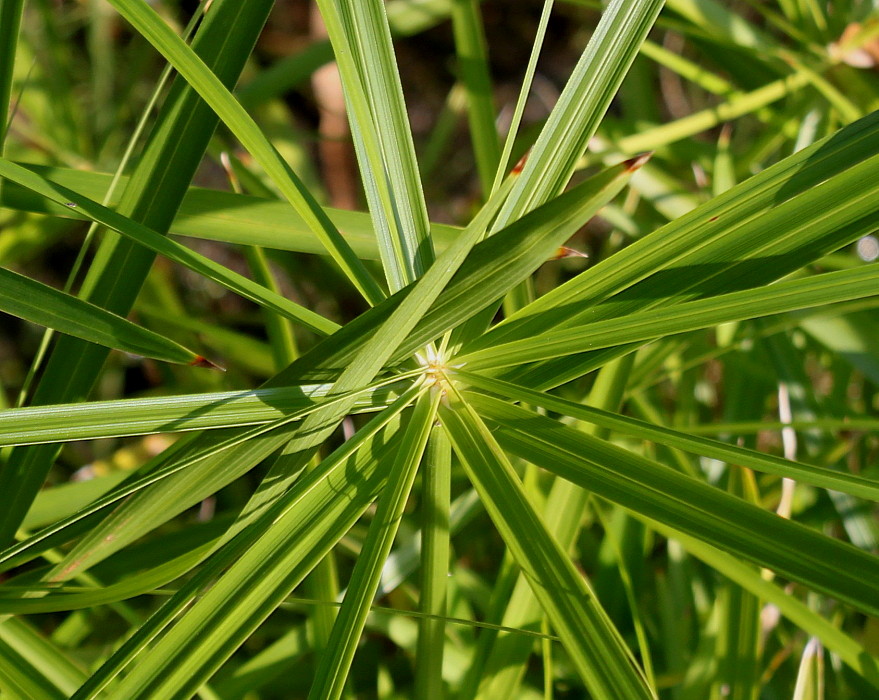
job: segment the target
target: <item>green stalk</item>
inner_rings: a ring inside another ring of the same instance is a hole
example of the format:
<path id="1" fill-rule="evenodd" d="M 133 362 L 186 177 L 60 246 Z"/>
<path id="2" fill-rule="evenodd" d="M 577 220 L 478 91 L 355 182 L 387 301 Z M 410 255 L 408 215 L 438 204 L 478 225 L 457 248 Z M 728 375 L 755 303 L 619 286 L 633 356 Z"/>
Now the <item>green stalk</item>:
<path id="1" fill-rule="evenodd" d="M 0 155 L 3 155 L 5 142 L 10 114 L 10 103 L 14 64 L 24 0 L 0 0 Z M 0 180 L 0 187 L 2 187 L 2 180 Z"/>
<path id="2" fill-rule="evenodd" d="M 451 17 L 456 49 L 458 70 L 467 95 L 467 105 L 468 119 L 479 179 L 484 198 L 492 192 L 492 185 L 500 160 L 500 150 L 495 122 L 496 117 L 493 102 L 493 92 L 486 44 L 478 0 L 453 0 Z"/>
<path id="3" fill-rule="evenodd" d="M 441 426 L 434 426 L 428 444 L 427 452 L 422 467 L 422 488 L 421 519 L 422 527 L 419 611 L 426 616 L 420 619 L 415 674 L 415 699 L 420 700 L 441 700 L 445 696 L 442 672 L 444 655 L 450 544 L 449 537 L 451 454 L 450 444 Z"/>

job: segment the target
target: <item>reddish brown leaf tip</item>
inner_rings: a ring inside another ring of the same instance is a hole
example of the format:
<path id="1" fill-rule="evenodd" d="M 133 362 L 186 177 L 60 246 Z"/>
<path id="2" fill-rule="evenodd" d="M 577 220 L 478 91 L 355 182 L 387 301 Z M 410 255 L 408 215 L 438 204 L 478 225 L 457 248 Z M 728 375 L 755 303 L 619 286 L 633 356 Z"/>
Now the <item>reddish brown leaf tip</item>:
<path id="1" fill-rule="evenodd" d="M 530 148 L 519 160 L 509 173 L 512 175 L 517 175 L 521 173 L 530 154 Z"/>
<path id="2" fill-rule="evenodd" d="M 635 171 L 644 165 L 652 156 L 653 151 L 642 153 L 630 159 L 626 160 L 623 164 L 628 171 Z"/>
<path id="3" fill-rule="evenodd" d="M 589 258 L 588 254 L 566 246 L 560 246 L 551 260 L 557 260 L 565 258 L 577 257 L 582 258 Z"/>
<path id="4" fill-rule="evenodd" d="M 204 356 L 197 355 L 194 360 L 190 361 L 189 365 L 195 367 L 201 367 L 218 370 L 219 371 L 226 372 L 225 368 L 222 367 L 208 360 Z"/>

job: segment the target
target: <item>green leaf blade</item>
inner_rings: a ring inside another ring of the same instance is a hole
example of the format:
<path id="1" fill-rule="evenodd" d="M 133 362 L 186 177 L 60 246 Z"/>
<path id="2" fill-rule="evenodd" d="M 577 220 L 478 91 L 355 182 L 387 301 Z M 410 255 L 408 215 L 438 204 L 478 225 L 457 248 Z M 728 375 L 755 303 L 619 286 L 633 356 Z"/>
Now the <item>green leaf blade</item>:
<path id="1" fill-rule="evenodd" d="M 630 653 L 585 582 L 558 544 L 549 534 L 527 498 L 506 457 L 476 413 L 460 399 L 450 396 L 450 407 L 440 407 L 440 417 L 454 448 L 494 522 L 517 560 L 587 687 L 596 698 L 656 698 L 641 673 L 636 669 Z"/>
<path id="2" fill-rule="evenodd" d="M 200 355 L 157 333 L 148 330 L 104 309 L 13 272 L 0 267 L 0 310 L 39 325 L 109 348 L 172 363 L 198 365 L 207 363 Z"/>
<path id="3" fill-rule="evenodd" d="M 875 597 L 875 582 L 879 576 L 879 559 L 848 544 L 819 534 L 803 526 L 764 511 L 662 465 L 581 433 L 552 420 L 488 397 L 474 396 L 470 398 L 501 429 L 495 433 L 501 445 L 522 457 L 627 508 L 640 512 L 727 551 L 732 552 L 872 614 L 879 612 Z M 524 421 L 528 426 L 527 434 L 520 429 Z"/>

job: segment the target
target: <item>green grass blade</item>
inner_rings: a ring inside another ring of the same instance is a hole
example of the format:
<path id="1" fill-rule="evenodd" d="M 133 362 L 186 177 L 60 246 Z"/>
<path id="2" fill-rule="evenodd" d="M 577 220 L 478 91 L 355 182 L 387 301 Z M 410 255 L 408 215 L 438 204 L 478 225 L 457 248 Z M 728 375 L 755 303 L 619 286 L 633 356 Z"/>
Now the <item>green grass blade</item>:
<path id="1" fill-rule="evenodd" d="M 669 0 L 668 7 L 678 13 L 700 28 L 709 28 L 715 36 L 738 46 L 747 47 L 764 52 L 774 52 L 778 47 L 777 42 L 768 34 L 759 29 L 755 24 L 740 16 L 724 5 L 713 0 Z"/>
<path id="2" fill-rule="evenodd" d="M 532 648 L 521 636 L 499 633 L 496 639 L 480 639 L 480 653 L 484 643 L 490 650 L 478 688 L 478 697 L 515 697 L 520 694 Z M 542 508 L 542 515 L 548 530 L 566 552 L 575 547 L 584 519 L 583 515 L 591 509 L 589 493 L 573 483 L 556 478 L 550 487 Z M 545 617 L 525 577 L 519 575 L 509 595 L 501 595 L 502 623 L 509 628 L 536 629 L 545 623 Z M 632 357 L 624 357 L 607 364 L 599 371 L 587 399 L 590 405 L 606 409 L 617 409 L 622 402 L 633 361 Z M 605 437 L 605 431 L 593 425 L 584 428 L 601 437 Z"/>
<path id="3" fill-rule="evenodd" d="M 416 387 L 372 421 L 285 494 L 252 527 L 227 544 L 191 582 L 187 584 L 103 666 L 75 696 L 76 700 L 91 698 L 126 665 L 131 665 L 129 672 L 108 696 L 112 698 L 133 698 L 171 697 L 194 692 L 259 624 L 268 616 L 350 528 L 372 501 L 386 479 L 396 440 L 381 438 L 381 429 L 393 424 L 399 414 L 421 390 Z M 152 646 L 146 647 L 153 635 L 173 622 L 173 626 Z M 217 581 L 214 577 L 227 568 Z"/>
<path id="4" fill-rule="evenodd" d="M 582 679 L 594 698 L 655 698 L 654 694 L 636 668 L 630 652 L 597 601 L 584 578 L 575 568 L 565 552 L 548 532 L 524 492 L 522 486 L 505 453 L 495 441 L 491 432 L 468 405 L 452 393 L 449 407 L 441 406 L 440 418 L 454 448 L 494 523 L 523 571 Z"/>
<path id="5" fill-rule="evenodd" d="M 496 327 L 471 347 L 492 343 L 509 334 L 521 332 L 523 338 L 584 316 L 596 321 L 594 307 L 640 282 L 644 298 L 665 300 L 669 298 L 687 299 L 696 296 L 765 284 L 848 242 L 844 236 L 823 241 L 820 252 L 813 248 L 827 232 L 809 227 L 813 214 L 824 216 L 840 198 L 863 205 L 876 197 L 854 185 L 871 179 L 876 163 L 864 167 L 879 151 L 879 113 L 854 123 L 826 139 L 787 158 L 620 251 L 547 294 Z M 763 260 L 779 272 L 769 278 L 757 264 Z M 685 281 L 670 272 L 684 266 L 691 268 Z M 716 260 L 736 260 L 737 266 L 711 267 Z M 565 315 L 553 310 L 564 306 L 571 310 Z M 808 218 L 797 215 L 807 206 Z M 728 283 L 735 274 L 738 286 Z M 725 289 L 718 285 L 719 280 L 730 286 Z"/>
<path id="6" fill-rule="evenodd" d="M 406 579 L 418 569 L 421 553 L 421 543 L 415 536 L 390 553 L 388 565 L 384 573 L 378 595 L 383 597 L 404 583 Z M 473 489 L 469 489 L 453 500 L 448 510 L 447 528 L 451 536 L 457 534 L 464 527 L 472 521 L 479 511 L 478 496 Z M 448 562 L 446 562 L 444 577 L 448 575 Z M 449 446 L 446 440 L 445 447 Z"/>
<path id="7" fill-rule="evenodd" d="M 634 159 L 598 174 L 474 247 L 448 285 L 391 356 L 390 361 L 400 361 L 475 314 L 529 275 L 556 252 L 558 247 L 601 207 L 621 190 L 645 159 Z M 403 290 L 378 307 L 360 316 L 281 373 L 280 377 L 333 376 L 348 364 L 366 336 L 405 302 L 411 290 Z M 456 257 L 481 234 L 482 226 L 468 226 L 456 241 Z M 453 248 L 449 247 L 440 259 L 444 261 Z"/>
<path id="8" fill-rule="evenodd" d="M 503 149 L 490 193 L 497 191 L 509 167 L 510 159 L 526 104 L 533 82 L 538 60 L 543 44 L 554 0 L 544 0 L 544 3 L 535 38 L 511 121 L 508 133 L 504 141 Z"/>
<path id="9" fill-rule="evenodd" d="M 857 123 L 810 149 L 806 149 L 768 170 L 630 246 L 529 305 L 526 312 L 506 321 L 465 349 L 470 350 L 496 342 L 507 333 L 514 338 L 530 337 L 547 328 L 599 320 L 646 308 L 763 285 L 773 281 L 857 239 L 874 228 L 876 193 L 864 191 L 865 183 L 875 183 L 879 159 L 867 155 L 876 151 L 879 121 L 875 115 Z M 530 386 L 554 386 L 581 375 L 624 351 L 635 348 L 631 347 L 601 351 L 546 362 L 506 376 Z M 736 203 L 733 209 L 725 208 L 730 201 Z M 687 269 L 685 278 L 678 270 Z"/>
<path id="10" fill-rule="evenodd" d="M 876 296 L 879 285 L 879 270 L 876 266 L 866 265 L 855 269 L 832 272 L 804 279 L 779 282 L 766 287 L 727 294 L 679 304 L 667 308 L 620 316 L 616 318 L 545 333 L 527 339 L 514 341 L 457 356 L 454 360 L 471 371 L 491 369 L 567 356 L 592 350 L 659 338 L 665 336 L 714 326 L 718 324 L 798 310 L 831 303 Z"/>
<path id="11" fill-rule="evenodd" d="M 0 625 L 0 691 L 12 698 L 26 698 L 30 700 L 60 700 L 67 697 L 87 677 L 84 669 L 59 646 L 41 634 L 27 622 L 21 619 L 14 618 L 5 620 Z"/>
<path id="12" fill-rule="evenodd" d="M 869 614 L 879 611 L 875 597 L 875 581 L 879 573 L 879 560 L 849 544 L 831 539 L 803 526 L 757 508 L 659 463 L 639 456 L 533 413 L 487 397 L 478 397 L 479 408 L 501 429 L 494 433 L 501 445 L 515 454 L 631 510 L 639 512 L 707 542 L 846 602 Z"/>
<path id="13" fill-rule="evenodd" d="M 151 398 L 87 402 L 74 405 L 38 406 L 0 411 L 0 446 L 70 441 L 257 425 L 279 420 L 314 405 L 329 395 L 330 384 L 311 384 L 277 388 L 270 388 L 242 391 L 230 391 Z M 351 412 L 373 411 L 383 409 L 405 384 L 377 386 L 358 395 Z"/>
<path id="14" fill-rule="evenodd" d="M 808 73 L 800 71 L 748 92 L 736 94 L 721 104 L 714 107 L 690 114 L 677 120 L 642 130 L 644 132 L 627 136 L 614 143 L 614 152 L 625 155 L 637 153 L 647 149 L 659 149 L 757 111 L 803 89 L 809 85 L 810 77 Z"/>
<path id="15" fill-rule="evenodd" d="M 650 29 L 663 4 L 663 0 L 613 0 L 608 5 L 585 50 L 531 151 L 518 182 L 498 216 L 495 228 L 500 228 L 556 195 L 564 189 L 598 126 L 647 33 Z"/>
<path id="16" fill-rule="evenodd" d="M 333 51 L 328 41 L 315 41 L 296 54 L 282 58 L 266 68 L 235 93 L 246 108 L 251 108 L 278 96 L 307 80 L 316 69 L 333 60 Z M 451 10 L 451 0 L 392 0 L 385 5 L 392 33 L 396 36 L 410 36 L 427 30 L 446 20 Z"/>
<path id="17" fill-rule="evenodd" d="M 54 201 L 77 209 L 93 221 L 100 223 L 157 253 L 161 254 L 203 275 L 240 295 L 277 312 L 321 334 L 330 334 L 337 329 L 338 325 L 235 272 L 203 256 L 133 220 L 61 186 L 40 178 L 37 174 L 4 159 L 0 159 L 0 174 Z"/>
<path id="18" fill-rule="evenodd" d="M 646 524 L 669 538 L 679 540 L 686 550 L 762 600 L 778 607 L 782 614 L 810 634 L 819 638 L 828 649 L 839 655 L 840 659 L 876 688 L 879 688 L 879 661 L 864 648 L 861 643 L 841 629 L 834 623 L 824 618 L 778 585 L 766 579 L 750 565 L 729 554 L 712 547 L 696 537 L 682 533 L 662 523 L 635 513 Z"/>
<path id="19" fill-rule="evenodd" d="M 868 478 L 780 458 L 714 440 L 703 438 L 563 399 L 556 396 L 474 373 L 456 370 L 454 374 L 468 384 L 518 401 L 582 420 L 595 425 L 643 440 L 648 440 L 737 465 L 815 485 L 824 488 L 836 490 L 874 501 L 879 500 L 879 484 Z"/>
<path id="20" fill-rule="evenodd" d="M 165 57 L 214 111 L 262 167 L 293 207 L 319 238 L 338 265 L 366 299 L 374 304 L 381 300 L 383 293 L 309 192 L 255 123 L 223 84 L 159 17 L 149 6 L 134 0 L 109 0 L 116 10 Z"/>
<path id="21" fill-rule="evenodd" d="M 325 250 L 318 238 L 287 202 L 198 187 L 189 187 L 170 230 L 173 234 L 223 242 L 308 253 L 323 254 Z M 359 258 L 377 261 L 380 257 L 372 222 L 368 213 L 326 207 L 325 211 Z M 23 165 L 50 182 L 59 184 L 76 193 L 95 201 L 104 201 L 111 178 L 108 174 L 29 164 Z M 0 191 L 0 205 L 16 210 L 34 212 L 75 219 L 86 218 L 74 208 L 52 202 L 8 180 Z M 459 227 L 431 223 L 430 234 L 438 251 L 444 250 L 460 231 Z M 120 181 L 125 184 L 129 179 L 124 177 Z M 110 198 L 108 207 L 116 203 Z"/>
<path id="22" fill-rule="evenodd" d="M 269 310 L 263 310 L 263 316 L 266 327 L 266 332 L 272 351 L 275 373 L 291 363 L 299 355 L 292 323 L 285 317 Z M 276 293 L 280 293 L 280 287 L 264 250 L 257 246 L 248 246 L 243 252 L 252 276 L 257 283 Z"/>
<path id="23" fill-rule="evenodd" d="M 0 267 L 0 311 L 7 313 L 48 328 L 117 350 L 168 362 L 193 365 L 212 366 L 209 362 L 196 353 L 157 333 L 148 330 L 126 319 L 80 299 Z"/>
<path id="24" fill-rule="evenodd" d="M 415 405 L 404 430 L 388 476 L 388 483 L 378 501 L 374 518 L 360 552 L 349 582 L 343 603 L 322 656 L 308 698 L 315 700 L 336 700 L 342 695 L 355 652 L 380 581 L 382 569 L 391 549 L 435 418 L 440 393 L 435 390 L 421 395 Z"/>
<path id="25" fill-rule="evenodd" d="M 174 80 L 159 119 L 119 205 L 120 213 L 159 231 L 167 231 L 182 196 L 202 158 L 217 121 L 197 95 L 180 80 Z M 196 35 L 192 45 L 224 82 L 235 83 L 272 5 L 268 0 L 217 0 Z M 107 232 L 83 284 L 81 297 L 123 316 L 128 313 L 154 260 L 154 253 L 129 240 Z M 53 349 L 31 403 L 44 404 L 85 399 L 92 387 L 108 352 L 105 348 L 63 335 Z M 10 506 L 0 511 L 0 543 L 5 544 L 12 540 L 27 509 L 44 481 L 56 454 L 55 446 L 32 446 L 15 449 L 0 470 L 0 490 L 10 497 Z M 228 33 L 229 24 L 236 26 L 236 33 Z"/>
<path id="26" fill-rule="evenodd" d="M 30 585 L 19 588 L 7 586 L 3 588 L 9 593 L 5 596 L 0 595 L 0 614 L 13 614 L 20 615 L 78 610 L 109 604 L 149 593 L 184 575 L 205 559 L 213 547 L 213 543 L 209 543 L 148 570 L 141 570 L 120 582 L 103 586 L 92 591 L 75 590 L 68 592 L 63 590 L 59 591 L 57 585 Z M 33 593 L 48 593 L 42 597 L 21 597 L 22 592 Z"/>
<path id="27" fill-rule="evenodd" d="M 360 164 L 361 175 L 374 224 L 386 277 L 391 291 L 395 292 L 418 278 L 433 261 L 433 247 L 428 235 L 428 218 L 410 128 L 384 5 L 377 0 L 330 2 L 322 0 L 318 5 L 335 51 L 351 117 L 352 133 Z"/>
<path id="28" fill-rule="evenodd" d="M 32 550 L 45 550 L 47 541 L 67 542 L 71 538 L 65 531 L 84 518 L 133 495 L 125 505 L 74 547 L 55 569 L 55 575 L 64 579 L 100 561 L 165 521 L 223 487 L 284 445 L 289 439 L 285 426 L 309 415 L 323 406 L 349 401 L 351 395 L 343 394 L 330 396 L 307 407 L 285 413 L 284 417 L 247 431 L 233 430 L 214 435 L 211 440 L 180 441 L 143 467 L 144 476 L 137 478 L 89 504 L 86 508 L 23 541 L 0 552 L 0 564 L 5 568 L 32 557 Z M 376 383 L 375 387 L 391 383 L 394 379 Z M 359 392 L 353 392 L 354 401 Z"/>
<path id="29" fill-rule="evenodd" d="M 172 75 L 172 67 L 166 66 L 157 80 L 152 93 L 128 139 L 125 149 L 110 180 L 106 191 L 100 199 L 103 205 L 113 198 L 117 191 L 122 192 L 129 178 L 122 178 L 122 173 L 127 170 L 142 139 L 161 96 L 165 94 Z M 108 10 L 107 6 L 93 6 L 92 11 L 99 25 L 89 38 L 90 52 L 94 53 L 96 61 L 113 62 L 105 60 L 111 53 L 105 37 L 109 33 Z M 80 274 L 87 262 L 89 252 L 101 227 L 96 222 L 91 222 L 76 258 L 68 273 L 63 290 L 68 293 L 80 278 Z M 49 331 L 43 334 L 40 347 L 29 369 L 18 398 L 18 405 L 24 405 L 29 397 L 32 384 L 41 371 L 54 334 Z M 189 41 L 203 18 L 203 9 L 201 6 L 192 16 L 184 31 L 184 35 Z M 105 100 L 110 100 L 109 91 L 113 85 L 101 79 L 101 86 L 95 90 L 96 102 L 99 95 Z M 47 203 L 46 199 L 16 184 L 16 188 L 36 197 L 41 203 Z M 0 187 L 0 201 L 11 184 L 7 182 L 5 187 Z M 151 158 L 147 154 L 142 167 L 146 167 Z M 68 211 L 72 210 L 66 201 L 63 208 Z"/>

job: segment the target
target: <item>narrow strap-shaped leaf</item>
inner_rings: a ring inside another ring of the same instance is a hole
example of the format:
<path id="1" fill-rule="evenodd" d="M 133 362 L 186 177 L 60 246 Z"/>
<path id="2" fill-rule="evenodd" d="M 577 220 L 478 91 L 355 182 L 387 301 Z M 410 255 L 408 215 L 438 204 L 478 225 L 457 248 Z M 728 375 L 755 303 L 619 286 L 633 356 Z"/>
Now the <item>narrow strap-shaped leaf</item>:
<path id="1" fill-rule="evenodd" d="M 25 0 L 0 0 L 0 154 L 2 156 L 8 122 L 16 49 L 18 45 L 18 37 L 23 8 Z"/>
<path id="2" fill-rule="evenodd" d="M 385 488 L 378 501 L 374 518 L 357 558 L 342 606 L 315 674 L 315 678 L 308 696 L 310 700 L 336 700 L 343 692 L 352 660 L 381 578 L 381 573 L 397 532 L 436 413 L 440 392 L 435 390 L 419 397 L 409 417 L 394 458 Z"/>
<path id="3" fill-rule="evenodd" d="M 90 678 L 89 682 L 74 695 L 75 700 L 100 697 L 102 688 L 127 666 L 131 669 L 106 697 L 129 700 L 163 697 L 189 697 L 219 667 L 341 538 L 369 505 L 384 483 L 399 440 L 396 431 L 385 435 L 384 427 L 399 425 L 399 414 L 424 389 L 415 386 L 387 410 L 378 415 L 278 500 L 248 529 L 226 545 Z M 164 629 L 163 637 L 150 646 L 156 634 Z"/>
<path id="4" fill-rule="evenodd" d="M 39 406 L 0 410 L 0 446 L 79 440 L 255 425 L 283 419 L 294 412 L 313 407 L 328 395 L 332 386 L 327 383 L 241 391 L 230 391 L 138 399 L 86 402 L 73 405 Z M 385 407 L 405 384 L 378 386 L 357 396 L 352 412 L 374 411 Z"/>
<path id="5" fill-rule="evenodd" d="M 41 589 L 40 585 L 21 587 L 27 592 L 49 591 L 44 597 L 23 597 L 12 589 L 7 596 L 0 596 L 0 614 L 14 614 L 21 615 L 50 612 L 62 612 L 105 605 L 149 593 L 182 576 L 192 569 L 203 560 L 213 547 L 213 543 L 208 543 L 146 571 L 138 571 L 136 575 L 130 576 L 119 582 L 91 590 L 70 592 L 54 591 L 57 586 L 45 587 Z"/>
<path id="6" fill-rule="evenodd" d="M 492 194 L 498 189 L 506 173 L 521 121 L 532 86 L 540 54 L 542 50 L 554 0 L 544 0 L 541 15 L 525 71 L 520 90 L 510 123 L 509 129 L 504 141 L 503 149 L 491 189 Z"/>
<path id="7" fill-rule="evenodd" d="M 466 93 L 469 129 L 480 183 L 483 195 L 487 197 L 493 189 L 492 184 L 496 176 L 503 177 L 506 166 L 499 168 L 501 156 L 493 100 L 493 93 L 484 27 L 478 0 L 453 0 L 451 15 L 457 61 L 457 69 Z"/>
<path id="8" fill-rule="evenodd" d="M 31 558 L 44 549 L 68 541 L 71 537 L 65 533 L 79 521 L 133 495 L 123 509 L 113 514 L 104 524 L 78 543 L 52 571 L 53 580 L 64 580 L 108 556 L 186 507 L 221 488 L 276 451 L 290 439 L 285 427 L 326 405 L 347 401 L 370 388 L 365 388 L 348 394 L 328 396 L 310 406 L 286 412 L 283 417 L 249 430 L 230 430 L 214 435 L 212 440 L 182 440 L 145 465 L 144 475 L 129 481 L 91 503 L 81 511 L 0 552 L 0 570 L 7 569 Z M 136 510 L 140 520 L 132 525 L 126 510 Z M 374 388 L 394 382 L 396 378 L 375 383 Z M 145 489 L 154 484 L 168 487 L 160 489 Z M 193 467 L 197 466 L 207 470 L 203 473 Z M 114 532 L 114 537 L 107 537 L 106 532 Z M 124 532 L 120 524 L 129 526 Z"/>
<path id="9" fill-rule="evenodd" d="M 564 190 L 620 85 L 660 10 L 665 0 L 611 0 L 605 7 L 599 22 L 524 164 L 521 175 L 493 224 L 493 234 Z M 460 331 L 456 340 L 465 342 L 483 334 L 495 313 L 489 308 Z M 513 308 L 521 307 L 534 296 L 528 281 L 524 280 L 517 299 L 507 297 Z"/>
<path id="10" fill-rule="evenodd" d="M 167 95 L 158 119 L 119 204 L 121 213 L 163 233 L 167 230 L 218 122 L 204 103 L 182 80 L 175 79 Z M 271 0 L 214 0 L 211 10 L 201 23 L 193 40 L 193 48 L 225 84 L 235 84 L 272 6 Z M 81 297 L 124 316 L 129 312 L 154 261 L 153 252 L 126 238 L 107 232 L 82 284 Z M 35 405 L 84 400 L 92 388 L 108 352 L 104 347 L 63 335 L 58 338 L 30 401 Z M 14 449 L 0 469 L 0 489 L 8 498 L 8 507 L 0 510 L 0 543 L 5 544 L 12 540 L 30 504 L 46 478 L 56 454 L 55 446 L 28 446 Z M 235 26 L 235 33 L 228 32 L 228 26 Z"/>
<path id="11" fill-rule="evenodd" d="M 169 362 L 202 366 L 212 366 L 204 358 L 174 341 L 83 300 L 4 268 L 0 268 L 0 310 L 39 325 L 117 350 Z"/>
<path id="12" fill-rule="evenodd" d="M 636 512 L 632 515 L 641 520 L 649 527 L 656 530 L 668 538 L 678 540 L 688 552 L 761 599 L 778 607 L 782 615 L 810 634 L 819 637 L 828 649 L 839 655 L 844 662 L 879 690 L 879 661 L 865 649 L 863 645 L 832 622 L 826 619 L 777 584 L 766 579 L 749 564 L 732 555 L 714 548 L 695 536 L 688 535 Z"/>
<path id="13" fill-rule="evenodd" d="M 67 188 L 44 179 L 34 172 L 0 157 L 0 176 L 8 178 L 54 201 L 79 210 L 90 219 L 116 231 L 154 251 L 203 275 L 242 296 L 294 320 L 315 332 L 325 335 L 333 332 L 339 327 L 335 323 L 180 244 L 123 215 L 116 212 Z"/>
<path id="14" fill-rule="evenodd" d="M 493 433 L 504 448 L 525 459 L 629 509 L 636 511 L 709 543 L 850 604 L 874 616 L 879 610 L 875 594 L 875 583 L 879 578 L 879 559 L 847 543 L 824 536 L 800 524 L 779 517 L 659 463 L 637 455 L 527 410 L 485 396 L 479 398 L 480 409 L 498 429 Z"/>
<path id="15" fill-rule="evenodd" d="M 640 45 L 652 26 L 665 0 L 612 0 L 607 6 L 588 44 L 531 151 L 520 178 L 498 217 L 496 229 L 508 224 L 526 212 L 547 201 L 565 188 L 579 160 L 636 55 Z"/>
<path id="16" fill-rule="evenodd" d="M 443 686 L 442 673 L 445 643 L 446 617 L 448 613 L 447 594 L 449 569 L 450 535 L 453 530 L 452 511 L 459 512 L 457 502 L 451 507 L 451 446 L 444 430 L 437 420 L 432 429 L 421 468 L 421 519 L 419 595 L 419 610 L 425 617 L 420 618 L 415 670 L 414 696 L 420 700 L 432 700 L 440 697 Z M 395 562 L 388 558 L 384 574 L 390 569 L 402 580 L 405 576 L 402 565 L 408 552 L 414 553 L 419 543 L 415 537 L 407 545 L 395 551 L 401 555 Z M 381 591 L 397 587 L 387 579 L 391 576 L 383 575 Z"/>
<path id="17" fill-rule="evenodd" d="M 444 267 L 433 274 L 450 280 L 390 357 L 390 361 L 400 361 L 444 333 L 474 315 L 538 268 L 587 220 L 623 188 L 633 173 L 647 158 L 641 157 L 623 163 L 596 175 L 475 246 L 461 263 L 457 261 L 482 234 L 483 226 L 469 226 L 436 262 Z M 348 364 L 367 336 L 397 309 L 415 288 L 405 288 L 376 308 L 360 316 L 278 375 L 279 381 L 306 376 L 334 375 Z M 455 260 L 460 269 L 452 276 L 446 260 Z M 447 254 L 457 245 L 454 256 Z"/>
<path id="18" fill-rule="evenodd" d="M 386 277 L 391 291 L 395 292 L 418 278 L 433 261 L 433 245 L 428 234 L 428 218 L 405 104 L 383 3 L 377 0 L 336 1 L 320 0 L 318 4 L 335 52 L 349 110 L 354 142 Z"/>
<path id="19" fill-rule="evenodd" d="M 449 406 L 440 406 L 440 417 L 454 449 L 498 530 L 527 578 L 583 681 L 593 697 L 603 700 L 617 698 L 651 698 L 655 696 L 634 664 L 631 654 L 584 579 L 554 538 L 550 535 L 525 494 L 520 481 L 503 451 L 478 415 L 449 387 L 448 392 Z"/>
<path id="20" fill-rule="evenodd" d="M 879 482 L 861 476 L 784 459 L 721 442 L 700 437 L 567 400 L 545 392 L 538 392 L 525 387 L 475 373 L 456 370 L 454 374 L 468 384 L 531 405 L 537 406 L 631 436 L 652 441 L 733 464 L 835 490 L 879 502 Z M 479 397 L 471 397 L 473 404 L 479 405 Z"/>
<path id="21" fill-rule="evenodd" d="M 43 634 L 28 621 L 21 618 L 12 618 L 3 621 L 0 627 L 0 685 L 4 695 L 31 700 L 64 700 L 88 674 L 77 659 L 59 644 Z"/>
<path id="22" fill-rule="evenodd" d="M 325 254 L 325 248 L 299 215 L 286 201 L 199 187 L 188 187 L 170 231 L 173 234 L 230 243 L 317 254 Z M 368 213 L 328 207 L 323 208 L 360 259 L 375 260 L 380 259 L 373 226 Z M 50 181 L 57 183 L 94 201 L 104 201 L 113 176 L 104 173 L 25 163 L 19 163 Z M 6 182 L 0 192 L 0 206 L 73 219 L 86 219 L 77 209 L 50 201 L 13 182 Z M 460 233 L 460 227 L 431 222 L 429 234 L 438 252 Z M 121 176 L 120 183 L 124 184 L 129 179 Z M 108 204 L 112 208 L 115 201 L 111 199 Z"/>
<path id="23" fill-rule="evenodd" d="M 521 636 L 499 634 L 494 640 L 487 636 L 479 640 L 479 656 L 484 646 L 487 653 L 476 693 L 465 696 L 468 700 L 474 697 L 516 697 L 520 694 L 528 659 L 533 647 L 525 644 Z M 589 492 L 563 479 L 555 478 L 549 488 L 542 506 L 541 514 L 548 530 L 565 551 L 572 551 L 584 521 L 583 513 L 592 509 Z M 537 628 L 545 619 L 539 604 L 524 577 L 520 574 L 508 594 L 501 595 L 495 619 L 508 627 L 532 629 Z M 610 410 L 618 408 L 623 399 L 625 387 L 634 357 L 622 357 L 606 365 L 598 372 L 587 399 L 589 404 Z M 590 433 L 605 437 L 604 432 L 595 426 L 583 426 Z M 650 679 L 645 663 L 645 675 Z"/>
<path id="24" fill-rule="evenodd" d="M 879 265 L 865 265 L 849 270 L 831 272 L 807 278 L 780 282 L 761 288 L 736 292 L 678 304 L 667 308 L 631 314 L 565 329 L 485 348 L 469 354 L 465 353 L 455 358 L 456 363 L 471 370 L 490 369 L 549 359 L 633 342 L 650 340 L 665 336 L 709 327 L 722 323 L 793 311 L 831 303 L 879 295 Z"/>
<path id="25" fill-rule="evenodd" d="M 845 226 L 862 218 L 876 202 L 876 175 L 879 165 L 879 111 L 802 150 L 651 233 L 546 294 L 508 318 L 468 347 L 474 349 L 509 339 L 529 337 L 566 323 L 609 317 L 653 303 L 681 300 L 766 284 L 839 247 L 857 233 L 845 231 Z M 625 307 L 602 307 L 603 301 L 624 295 Z M 736 266 L 717 266 L 717 260 L 736 260 Z M 840 220 L 826 219 L 833 210 Z"/>
<path id="26" fill-rule="evenodd" d="M 112 5 L 161 53 L 212 108 L 266 172 L 282 193 L 320 239 L 329 253 L 352 282 L 370 303 L 375 304 L 384 296 L 381 290 L 310 193 L 251 118 L 229 91 L 204 64 L 148 5 L 138 0 L 109 0 Z"/>

